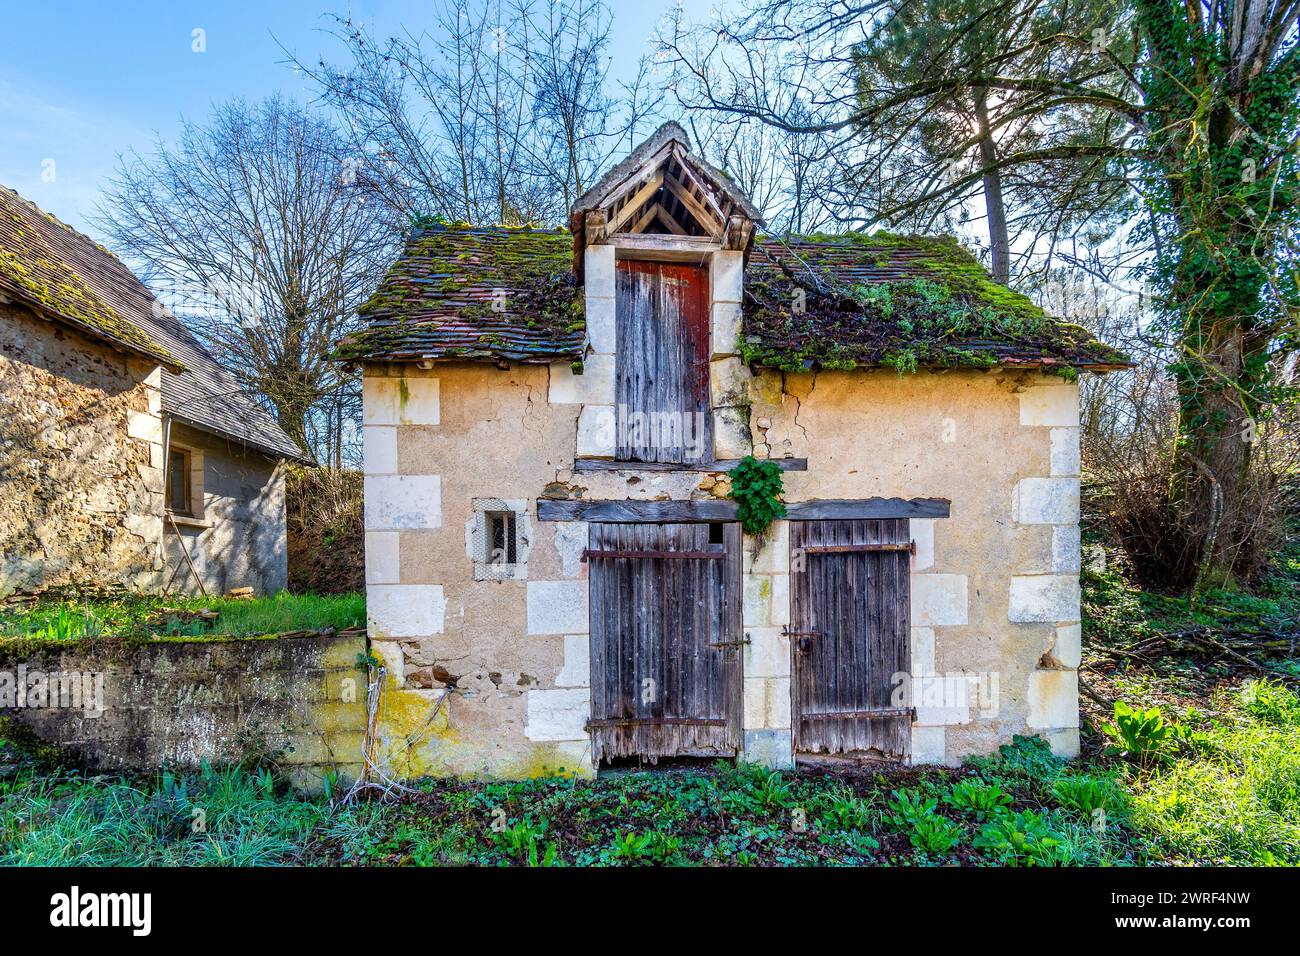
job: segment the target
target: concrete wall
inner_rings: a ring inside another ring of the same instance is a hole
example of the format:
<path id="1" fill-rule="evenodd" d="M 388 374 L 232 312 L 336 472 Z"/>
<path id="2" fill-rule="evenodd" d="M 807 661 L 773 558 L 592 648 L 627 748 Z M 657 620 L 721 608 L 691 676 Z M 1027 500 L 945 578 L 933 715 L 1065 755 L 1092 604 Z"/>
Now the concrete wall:
<path id="1" fill-rule="evenodd" d="M 0 303 L 0 597 L 54 587 L 85 586 L 150 590 L 161 580 L 162 482 L 160 370 L 155 364 L 128 356 L 39 317 L 21 305 Z"/>
<path id="2" fill-rule="evenodd" d="M 173 639 L 142 644 L 84 645 L 30 652 L 0 645 L 0 716 L 23 722 L 42 738 L 59 746 L 95 769 L 153 771 L 165 765 L 194 770 L 205 760 L 214 765 L 272 754 L 297 787 L 318 788 L 324 773 L 333 769 L 346 782 L 359 774 L 366 722 L 366 673 L 355 664 L 365 650 L 365 637 L 344 635 L 329 638 Z M 69 689 L 58 707 L 58 693 L 43 699 L 35 688 L 55 686 L 48 675 L 60 675 L 58 686 L 81 689 L 80 700 Z M 16 688 L 23 687 L 25 699 L 16 697 Z"/>
<path id="3" fill-rule="evenodd" d="M 172 448 L 189 450 L 191 457 L 191 493 L 195 515 L 176 518 L 176 529 L 167 521 L 164 540 L 167 579 L 174 580 L 173 590 L 196 595 L 200 591 L 180 548 L 183 544 L 209 592 L 221 594 L 235 588 L 251 586 L 258 595 L 272 594 L 285 588 L 288 580 L 284 474 L 284 463 L 207 433 L 173 421 L 170 438 Z"/>
<path id="4" fill-rule="evenodd" d="M 373 648 L 389 669 L 388 709 L 379 726 L 398 774 L 481 773 L 522 776 L 558 768 L 590 772 L 587 590 L 584 522 L 536 522 L 537 496 L 646 500 L 726 497 L 730 486 L 722 473 L 629 471 L 573 473 L 574 456 L 611 456 L 609 420 L 613 413 L 613 248 L 596 246 L 586 252 L 589 357 L 580 376 L 563 363 L 500 370 L 480 365 L 368 366 L 364 389 L 368 612 Z M 709 269 L 713 296 L 713 390 L 716 457 L 807 457 L 808 471 L 786 473 L 787 501 L 881 496 L 949 498 L 951 518 L 913 521 L 913 700 L 918 710 L 912 741 L 914 762 L 954 762 L 966 754 L 987 752 L 1019 733 L 1042 733 L 1061 754 L 1078 752 L 1078 387 L 1036 372 L 927 371 L 901 378 L 892 371 L 752 375 L 736 357 L 740 290 L 740 253 L 715 253 Z M 744 625 L 752 643 L 745 649 L 743 710 L 746 758 L 780 766 L 790 762 L 790 648 L 780 629 L 789 621 L 788 529 L 783 521 L 770 529 L 764 548 L 746 541 Z M 523 500 L 532 519 L 527 566 L 503 580 L 474 580 L 475 499 Z M 415 749 L 397 746 L 436 712 L 430 735 Z"/>

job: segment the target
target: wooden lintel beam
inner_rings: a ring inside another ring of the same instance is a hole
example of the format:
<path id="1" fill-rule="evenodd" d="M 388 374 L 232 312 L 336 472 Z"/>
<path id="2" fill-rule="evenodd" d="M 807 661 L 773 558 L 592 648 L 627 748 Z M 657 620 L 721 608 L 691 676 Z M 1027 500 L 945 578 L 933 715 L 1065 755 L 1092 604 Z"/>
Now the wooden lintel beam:
<path id="1" fill-rule="evenodd" d="M 737 520 L 737 502 L 728 499 L 652 501 L 559 499 L 537 499 L 537 518 L 542 521 L 663 522 L 704 522 Z M 868 498 L 864 499 L 817 500 L 787 504 L 787 518 L 792 520 L 919 518 L 948 518 L 951 504 L 947 499 Z"/>

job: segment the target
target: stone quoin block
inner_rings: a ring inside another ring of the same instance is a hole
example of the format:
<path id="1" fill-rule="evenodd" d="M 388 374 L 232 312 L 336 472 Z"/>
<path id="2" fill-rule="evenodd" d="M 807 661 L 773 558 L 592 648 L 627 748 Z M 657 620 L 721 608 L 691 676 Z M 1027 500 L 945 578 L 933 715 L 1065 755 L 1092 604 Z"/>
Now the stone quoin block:
<path id="1" fill-rule="evenodd" d="M 710 262 L 710 286 L 713 302 L 727 302 L 738 303 L 742 302 L 743 286 L 743 253 L 739 251 L 724 250 L 713 253 Z"/>
<path id="2" fill-rule="evenodd" d="M 395 426 L 380 426 L 368 425 L 363 427 L 363 470 L 365 475 L 390 475 L 398 472 L 397 430 Z"/>
<path id="3" fill-rule="evenodd" d="M 363 379 L 363 425 L 440 425 L 440 392 L 439 379 L 427 377 L 411 377 L 369 376 Z"/>
<path id="4" fill-rule="evenodd" d="M 1080 753 L 1080 729 L 1076 728 L 1063 728 L 1046 731 L 1041 735 L 1046 739 L 1053 754 L 1059 757 L 1070 759 L 1077 758 Z"/>
<path id="5" fill-rule="evenodd" d="M 424 530 L 441 528 L 442 522 L 440 478 L 435 475 L 374 475 L 365 477 L 363 482 L 365 525 L 368 530 Z"/>
<path id="6" fill-rule="evenodd" d="M 585 319 L 587 343 L 594 354 L 615 355 L 617 340 L 615 302 L 613 298 L 597 298 L 588 293 L 585 300 Z"/>
<path id="7" fill-rule="evenodd" d="M 608 244 L 586 245 L 584 259 L 584 285 L 585 293 L 588 298 L 598 298 L 613 299 L 615 295 L 615 246 Z"/>
<path id="8" fill-rule="evenodd" d="M 550 367 L 550 382 L 547 401 L 556 404 L 613 405 L 615 398 L 614 355 L 592 354 L 584 361 L 582 374 L 575 374 L 569 362 L 554 362 Z"/>
<path id="9" fill-rule="evenodd" d="M 771 575 L 745 575 L 743 579 L 743 602 L 742 619 L 745 627 L 759 627 L 771 624 L 772 584 Z"/>
<path id="10" fill-rule="evenodd" d="M 714 360 L 710 364 L 711 405 L 715 408 L 738 406 L 744 404 L 748 399 L 750 381 L 752 377 L 747 366 L 737 357 L 728 357 Z"/>
<path id="11" fill-rule="evenodd" d="M 130 409 L 127 413 L 127 434 L 129 438 L 151 443 L 162 443 L 162 423 L 159 416 Z"/>
<path id="12" fill-rule="evenodd" d="M 744 681 L 743 724 L 744 728 L 761 728 L 782 729 L 791 727 L 790 688 L 790 678 L 768 678 L 746 677 Z"/>
<path id="13" fill-rule="evenodd" d="M 746 574 L 786 573 L 790 570 L 789 535 L 789 520 L 775 520 L 768 528 L 764 537 L 764 545 L 756 556 L 752 555 L 752 549 L 747 543 L 742 556 Z"/>
<path id="14" fill-rule="evenodd" d="M 719 459 L 740 459 L 752 453 L 753 448 L 747 408 L 714 408 L 713 415 L 714 447 L 715 457 Z"/>
<path id="15" fill-rule="evenodd" d="M 775 769 L 789 769 L 794 767 L 792 733 L 789 729 L 758 728 L 745 730 L 743 734 L 743 758 L 745 762 Z"/>
<path id="16" fill-rule="evenodd" d="M 371 649 L 374 655 L 389 674 L 400 683 L 405 678 L 405 655 L 400 643 L 396 641 L 375 639 L 372 633 L 371 642 Z"/>
<path id="17" fill-rule="evenodd" d="M 936 649 L 935 644 L 935 631 L 930 627 L 924 627 L 912 626 L 910 635 L 911 661 L 912 673 L 918 675 L 929 675 L 935 672 Z"/>
<path id="18" fill-rule="evenodd" d="M 529 635 L 565 635 L 587 634 L 589 629 L 587 581 L 583 580 L 566 580 L 562 581 L 527 581 L 527 627 Z"/>
<path id="19" fill-rule="evenodd" d="M 1058 427 L 1050 430 L 1050 475 L 1055 476 L 1078 476 L 1080 472 L 1080 428 Z"/>
<path id="20" fill-rule="evenodd" d="M 965 724 L 971 721 L 969 686 L 965 674 L 943 675 L 914 673 L 911 682 L 911 702 L 916 711 L 914 722 L 916 726 L 935 726 Z"/>
<path id="21" fill-rule="evenodd" d="M 1034 670 L 1029 676 L 1027 700 L 1029 712 L 1026 720 L 1027 726 L 1034 729 L 1067 728 L 1078 727 L 1079 710 L 1077 672 L 1073 670 Z"/>
<path id="22" fill-rule="evenodd" d="M 580 413 L 577 432 L 577 456 L 582 457 L 614 457 L 617 429 L 614 408 L 608 405 L 585 405 Z"/>
<path id="23" fill-rule="evenodd" d="M 911 576 L 911 620 L 913 625 L 921 627 L 963 625 L 968 622 L 968 576 L 953 574 L 916 574 Z"/>
<path id="24" fill-rule="evenodd" d="M 1081 561 L 1081 537 L 1080 528 L 1076 525 L 1059 525 L 1052 528 L 1052 571 L 1056 573 L 1071 574 L 1079 574 Z"/>
<path id="25" fill-rule="evenodd" d="M 587 634 L 580 635 L 565 635 L 564 640 L 564 652 L 563 665 L 557 674 L 555 681 L 556 685 L 562 687 L 590 687 L 590 639 Z"/>
<path id="26" fill-rule="evenodd" d="M 911 733 L 911 765 L 944 764 L 946 757 L 946 735 L 944 726 L 933 726 L 927 727 L 913 726 Z"/>
<path id="27" fill-rule="evenodd" d="M 1010 586 L 1008 619 L 1014 623 L 1043 623 L 1072 622 L 1080 619 L 1080 603 L 1079 580 L 1078 575 L 1032 575 L 1012 577 Z"/>
<path id="28" fill-rule="evenodd" d="M 591 707 L 591 696 L 589 688 L 559 688 L 543 690 L 530 690 L 527 694 L 525 736 L 534 741 L 577 741 L 587 737 L 586 722 L 590 719 Z"/>
<path id="29" fill-rule="evenodd" d="M 1056 629 L 1056 637 L 1052 655 L 1060 665 L 1066 668 L 1077 669 L 1081 662 L 1081 623 L 1060 625 Z"/>
<path id="30" fill-rule="evenodd" d="M 1026 478 L 1018 481 L 1013 492 L 1013 517 L 1019 524 L 1063 524 L 1076 525 L 1079 520 L 1080 495 L 1078 478 L 1070 477 L 1054 478 Z"/>
<path id="31" fill-rule="evenodd" d="M 772 574 L 771 579 L 771 599 L 769 615 L 769 622 L 776 626 L 782 626 L 790 624 L 790 599 L 789 576 L 785 574 Z"/>
<path id="32" fill-rule="evenodd" d="M 791 655 L 789 639 L 782 631 L 781 627 L 754 627 L 745 629 L 744 633 L 750 643 L 744 646 L 744 657 L 743 672 L 746 677 L 763 678 L 789 677 L 791 673 Z"/>
<path id="33" fill-rule="evenodd" d="M 742 326 L 741 306 L 739 302 L 714 302 L 711 309 L 711 357 L 715 358 L 736 355 L 739 349 Z"/>
<path id="34" fill-rule="evenodd" d="M 400 533 L 395 531 L 384 531 L 380 532 L 368 531 L 365 535 L 365 572 L 367 585 L 376 584 L 400 584 Z"/>
<path id="35" fill-rule="evenodd" d="M 912 571 L 924 571 L 934 566 L 934 541 L 935 519 L 922 519 L 914 518 L 909 521 L 909 526 L 911 541 L 915 543 L 916 549 L 912 564 Z"/>
<path id="36" fill-rule="evenodd" d="M 396 585 L 372 585 L 367 588 L 367 619 L 372 639 L 422 637 L 444 633 L 446 602 L 442 585 Z"/>
<path id="37" fill-rule="evenodd" d="M 1080 423 L 1079 412 L 1078 389 L 1074 383 L 1036 385 L 1019 394 L 1020 410 L 1020 424 L 1024 426 L 1077 427 Z"/>

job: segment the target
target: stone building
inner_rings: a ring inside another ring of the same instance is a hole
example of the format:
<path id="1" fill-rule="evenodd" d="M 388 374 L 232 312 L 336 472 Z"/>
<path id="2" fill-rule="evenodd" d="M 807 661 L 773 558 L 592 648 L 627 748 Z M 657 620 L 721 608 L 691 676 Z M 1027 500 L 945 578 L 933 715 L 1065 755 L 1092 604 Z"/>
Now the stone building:
<path id="1" fill-rule="evenodd" d="M 0 187 L 0 597 L 66 587 L 198 591 L 197 577 L 211 593 L 249 585 L 260 593 L 282 589 L 287 583 L 283 462 L 301 457 L 297 446 L 114 255 L 11 191 Z"/>
<path id="2" fill-rule="evenodd" d="M 1059 754 L 1078 751 L 1079 577 L 1079 374 L 1123 367 L 1127 361 L 1081 328 L 1050 319 L 1023 296 L 994 283 L 955 240 L 885 235 L 761 236 L 761 215 L 726 176 L 690 153 L 686 133 L 668 123 L 574 205 L 568 232 L 441 225 L 415 233 L 364 310 L 369 327 L 341 343 L 339 357 L 364 367 L 366 573 L 371 644 L 385 671 L 377 753 L 394 775 L 473 773 L 522 776 L 560 768 L 581 773 L 626 760 L 734 756 L 771 765 L 843 759 L 950 763 L 1026 734 L 1042 734 Z M 747 455 L 780 470 L 786 515 L 755 534 L 743 534 L 738 500 L 756 484 L 731 472 Z"/>

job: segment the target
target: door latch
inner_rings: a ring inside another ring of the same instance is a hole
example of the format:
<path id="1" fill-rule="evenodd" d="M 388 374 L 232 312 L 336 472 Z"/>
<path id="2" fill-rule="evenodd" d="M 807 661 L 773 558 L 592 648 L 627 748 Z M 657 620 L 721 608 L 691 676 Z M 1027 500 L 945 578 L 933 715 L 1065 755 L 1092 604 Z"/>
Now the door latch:
<path id="1" fill-rule="evenodd" d="M 749 635 L 747 633 L 743 638 L 727 641 L 709 643 L 708 646 L 716 648 L 734 648 L 743 645 L 749 645 L 751 642 Z"/>
<path id="2" fill-rule="evenodd" d="M 797 649 L 802 653 L 806 653 L 811 649 L 813 640 L 818 637 L 822 636 L 822 632 L 815 630 L 793 630 L 787 625 L 782 628 L 783 635 L 788 637 L 797 639 L 796 644 Z"/>

